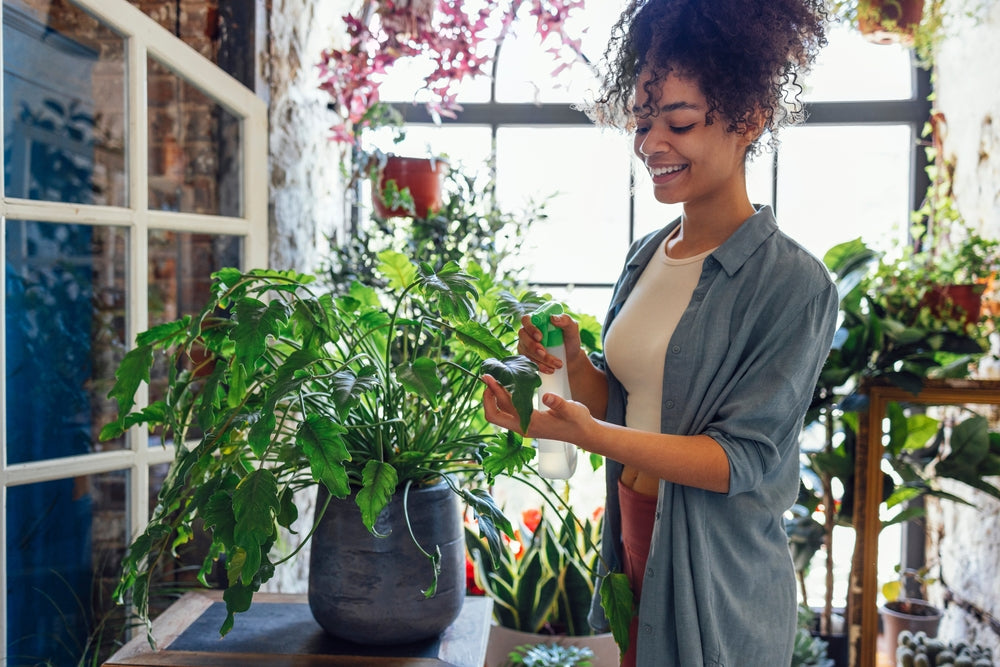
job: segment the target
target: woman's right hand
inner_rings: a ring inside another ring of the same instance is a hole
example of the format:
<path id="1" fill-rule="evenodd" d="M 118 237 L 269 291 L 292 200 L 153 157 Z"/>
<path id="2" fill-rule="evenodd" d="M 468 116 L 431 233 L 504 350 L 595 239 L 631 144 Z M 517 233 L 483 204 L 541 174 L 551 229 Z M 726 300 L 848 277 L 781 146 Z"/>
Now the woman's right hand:
<path id="1" fill-rule="evenodd" d="M 542 337 L 541 331 L 531 323 L 531 316 L 523 316 L 521 320 L 522 326 L 518 333 L 518 353 L 526 357 L 537 365 L 540 372 L 550 374 L 563 363 L 558 358 L 550 354 L 541 343 Z M 583 354 L 578 324 L 570 315 L 562 314 L 551 317 L 551 323 L 562 330 L 567 366 L 572 366 L 579 355 Z"/>

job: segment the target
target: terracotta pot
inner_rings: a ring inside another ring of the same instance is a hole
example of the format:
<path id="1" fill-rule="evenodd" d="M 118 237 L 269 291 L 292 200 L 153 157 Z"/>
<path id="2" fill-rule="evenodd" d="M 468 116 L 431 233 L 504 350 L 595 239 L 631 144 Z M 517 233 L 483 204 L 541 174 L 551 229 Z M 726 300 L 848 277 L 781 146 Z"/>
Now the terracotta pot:
<path id="1" fill-rule="evenodd" d="M 912 47 L 914 40 L 914 30 L 922 19 L 924 0 L 869 0 L 858 4 L 863 5 L 867 4 L 867 9 L 859 5 L 858 14 L 858 28 L 868 41 L 879 44 L 901 44 Z"/>
<path id="2" fill-rule="evenodd" d="M 589 647 L 595 654 L 591 662 L 595 667 L 607 665 L 619 665 L 620 653 L 611 633 L 586 636 L 575 636 L 540 634 L 519 631 L 498 625 L 492 625 L 487 648 L 486 667 L 503 667 L 508 664 L 508 656 L 517 646 L 553 643 L 569 646 Z"/>
<path id="3" fill-rule="evenodd" d="M 958 319 L 965 325 L 976 323 L 980 318 L 982 307 L 982 297 L 984 290 L 984 285 L 978 284 L 962 284 L 936 286 L 930 289 L 923 298 L 923 303 L 928 306 L 935 315 L 942 319 Z"/>
<path id="4" fill-rule="evenodd" d="M 428 559 L 415 545 L 405 522 L 402 490 L 397 491 L 376 521 L 375 530 L 386 537 L 376 537 L 365 528 L 353 495 L 345 499 L 332 499 L 311 540 L 308 601 L 315 620 L 330 634 L 359 644 L 384 645 L 407 643 L 438 636 L 459 616 L 465 596 L 465 548 L 461 513 L 456 496 L 445 482 L 428 487 L 410 489 L 406 510 L 415 536 L 423 549 L 432 553 L 439 548 L 441 571 L 435 596 L 426 599 L 422 592 L 432 581 L 432 566 Z M 316 507 L 322 507 L 328 492 L 320 484 Z"/>
<path id="5" fill-rule="evenodd" d="M 928 637 L 936 637 L 942 614 L 941 610 L 925 601 L 917 599 L 905 599 L 888 602 L 879 609 L 882 622 L 882 627 L 889 664 L 896 665 L 896 654 L 899 633 L 904 630 L 909 630 L 914 633 L 921 631 L 925 632 Z"/>
<path id="6" fill-rule="evenodd" d="M 409 217 L 414 215 L 402 207 L 389 208 L 381 195 L 389 181 L 394 181 L 398 190 L 408 189 L 414 203 L 415 217 L 424 219 L 428 214 L 440 209 L 442 204 L 442 180 L 447 168 L 447 162 L 436 158 L 419 158 L 390 155 L 379 173 L 377 185 L 373 189 L 373 203 L 376 215 L 381 218 L 397 217 Z"/>

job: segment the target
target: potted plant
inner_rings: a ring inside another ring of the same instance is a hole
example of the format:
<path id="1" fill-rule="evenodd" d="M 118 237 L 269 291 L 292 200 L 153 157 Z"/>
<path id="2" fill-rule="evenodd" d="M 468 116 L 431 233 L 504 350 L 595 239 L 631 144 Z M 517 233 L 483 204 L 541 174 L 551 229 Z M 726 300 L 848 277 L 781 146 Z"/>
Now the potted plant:
<path id="1" fill-rule="evenodd" d="M 831 16 L 841 23 L 855 29 L 868 40 L 877 44 L 901 44 L 914 50 L 918 63 L 928 68 L 932 61 L 933 51 L 944 36 L 946 10 L 944 0 L 832 0 L 829 4 Z"/>
<path id="2" fill-rule="evenodd" d="M 491 559 L 483 540 L 471 526 L 466 525 L 466 545 L 473 567 L 475 585 L 494 601 L 494 616 L 496 623 L 491 630 L 486 662 L 488 667 L 501 667 L 514 646 L 539 644 L 556 635 L 561 645 L 588 647 L 601 665 L 618 660 L 618 649 L 611 635 L 594 635 L 587 619 L 594 593 L 594 582 L 599 559 L 600 513 L 593 519 L 576 517 L 570 508 L 564 508 L 562 521 L 553 522 L 546 520 L 543 510 L 524 511 L 516 540 L 508 543 L 498 562 Z"/>
<path id="3" fill-rule="evenodd" d="M 803 589 L 805 571 L 819 547 L 826 547 L 826 583 L 819 625 L 820 635 L 833 641 L 833 543 L 835 526 L 851 526 L 853 513 L 854 455 L 858 429 L 858 412 L 866 407 L 865 386 L 873 382 L 887 382 L 917 394 L 928 377 L 968 377 L 970 363 L 984 353 L 985 325 L 965 326 L 956 319 L 935 317 L 919 303 L 922 295 L 913 280 L 897 280 L 897 265 L 856 239 L 833 247 L 823 258 L 837 280 L 841 301 L 841 325 L 815 388 L 813 400 L 806 417 L 802 443 L 804 461 L 800 494 L 794 513 L 785 521 L 792 551 Z M 886 455 L 900 482 L 885 474 L 881 496 L 889 508 L 901 508 L 888 523 L 905 521 L 921 511 L 907 501 L 929 494 L 956 499 L 941 491 L 934 480 L 947 476 L 978 487 L 1000 460 L 994 458 L 984 420 L 974 418 L 955 425 L 949 450 L 938 439 L 945 425 L 925 415 L 905 415 L 902 406 L 892 405 Z"/>
<path id="4" fill-rule="evenodd" d="M 428 59 L 432 66 L 415 98 L 422 98 L 432 118 L 453 117 L 461 108 L 457 100 L 459 85 L 467 79 L 488 75 L 499 49 L 519 13 L 533 17 L 540 39 L 553 41 L 549 52 L 555 55 L 558 70 L 581 58 L 578 41 L 567 32 L 566 23 L 583 4 L 582 0 L 509 0 L 487 3 L 464 3 L 457 0 L 365 0 L 357 12 L 343 16 L 348 41 L 345 47 L 324 49 L 319 59 L 320 87 L 330 95 L 330 106 L 340 119 L 331 129 L 331 138 L 349 150 L 341 164 L 352 183 L 363 177 L 372 179 L 374 199 L 380 215 L 427 215 L 416 185 L 403 180 L 404 171 L 423 174 L 420 182 L 431 185 L 440 173 L 438 161 L 420 156 L 407 159 L 404 167 L 397 158 L 362 144 L 362 135 L 368 130 L 383 127 L 401 128 L 402 114 L 380 99 L 380 87 L 387 72 L 401 59 Z M 406 210 L 407 197 L 414 201 L 416 212 Z M 427 195 L 431 211 L 435 202 L 432 195 Z M 385 191 L 395 181 L 394 190 Z"/>
<path id="5" fill-rule="evenodd" d="M 909 568 L 904 569 L 897 566 L 898 578 L 883 585 L 882 592 L 886 600 L 879 610 L 882 621 L 883 634 L 886 644 L 886 654 L 891 660 L 895 660 L 897 656 L 898 639 L 901 632 L 907 631 L 912 635 L 919 633 L 925 637 L 936 637 L 942 614 L 942 610 L 923 599 L 906 597 L 906 580 L 911 579 L 923 589 L 925 585 L 935 580 L 928 578 L 926 568 L 918 570 Z"/>
<path id="6" fill-rule="evenodd" d="M 141 617 L 148 621 L 149 591 L 157 563 L 190 537 L 192 523 L 202 519 L 212 542 L 202 569 L 202 580 L 217 559 L 224 560 L 227 577 L 225 634 L 280 563 L 295 556 L 281 553 L 277 528 L 288 528 L 297 515 L 297 493 L 320 484 L 328 492 L 317 512 L 313 531 L 334 506 L 345 505 L 370 534 L 384 534 L 383 510 L 406 495 L 441 483 L 474 510 L 482 534 L 499 551 L 501 533 L 512 534 L 511 525 L 475 478 L 519 471 L 534 455 L 514 433 L 498 439 L 480 415 L 480 372 L 489 372 L 511 387 L 522 413 L 528 417 L 538 372 L 522 357 L 505 357 L 515 335 L 514 324 L 533 296 L 500 294 L 489 276 L 464 274 L 453 262 L 436 269 L 412 263 L 401 254 L 387 251 L 380 257 L 388 288 L 381 294 L 358 283 L 338 294 L 322 290 L 310 276 L 287 271 L 225 269 L 214 274 L 213 296 L 199 315 L 160 325 L 140 334 L 119 368 L 110 396 L 118 400 L 120 416 L 101 432 L 111 438 L 138 424 L 161 429 L 164 441 L 174 441 L 177 453 L 149 523 L 128 550 L 116 596 L 122 602 L 129 593 Z M 444 557 L 412 530 L 404 502 L 402 534 L 410 534 L 425 559 L 426 578 L 407 584 L 433 600 Z M 138 409 L 134 397 L 159 353 L 165 352 L 170 369 L 164 398 Z M 445 573 L 462 581 L 464 553 L 459 512 L 456 506 L 458 564 Z"/>

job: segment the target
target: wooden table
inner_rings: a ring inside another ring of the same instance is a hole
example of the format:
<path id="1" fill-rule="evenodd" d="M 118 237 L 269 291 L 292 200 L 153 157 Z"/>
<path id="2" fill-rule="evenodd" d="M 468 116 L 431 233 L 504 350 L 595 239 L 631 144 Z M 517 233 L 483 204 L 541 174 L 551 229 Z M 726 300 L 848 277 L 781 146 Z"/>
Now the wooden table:
<path id="1" fill-rule="evenodd" d="M 256 594 L 250 610 L 236 616 L 235 627 L 223 639 L 217 634 L 226 612 L 220 591 L 199 591 L 186 594 L 157 618 L 153 625 L 158 651 L 150 649 L 145 633 L 134 638 L 107 661 L 104 666 L 250 667 L 315 666 L 340 665 L 390 667 L 428 667 L 432 666 L 483 667 L 491 623 L 492 600 L 482 597 L 467 597 L 458 618 L 440 637 L 407 645 L 376 647 L 353 644 L 333 637 L 325 632 L 312 617 L 306 595 Z"/>

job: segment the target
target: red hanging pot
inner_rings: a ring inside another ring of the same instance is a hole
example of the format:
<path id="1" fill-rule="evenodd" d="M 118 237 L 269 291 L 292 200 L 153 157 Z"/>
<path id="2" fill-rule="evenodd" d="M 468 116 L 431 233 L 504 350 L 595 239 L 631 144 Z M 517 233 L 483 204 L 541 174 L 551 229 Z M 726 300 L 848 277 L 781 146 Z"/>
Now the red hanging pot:
<path id="1" fill-rule="evenodd" d="M 901 44 L 912 47 L 914 40 L 914 33 L 922 18 L 924 5 L 924 0 L 869 0 L 858 4 L 858 28 L 868 41 L 879 44 Z"/>
<path id="2" fill-rule="evenodd" d="M 985 286 L 981 284 L 951 284 L 935 286 L 928 290 L 923 298 L 923 304 L 929 307 L 936 316 L 942 319 L 955 319 L 961 321 L 963 325 L 974 324 L 980 319 L 982 308 L 982 298 Z"/>
<path id="3" fill-rule="evenodd" d="M 376 215 L 381 218 L 400 216 L 424 218 L 442 207 L 442 180 L 448 165 L 445 161 L 438 158 L 419 158 L 390 155 L 379 172 L 378 179 L 373 190 L 373 203 Z M 407 191 L 413 201 L 413 211 L 409 211 L 404 205 L 393 205 L 393 201 L 386 201 L 385 194 L 390 181 L 395 183 L 396 190 L 400 192 Z"/>

